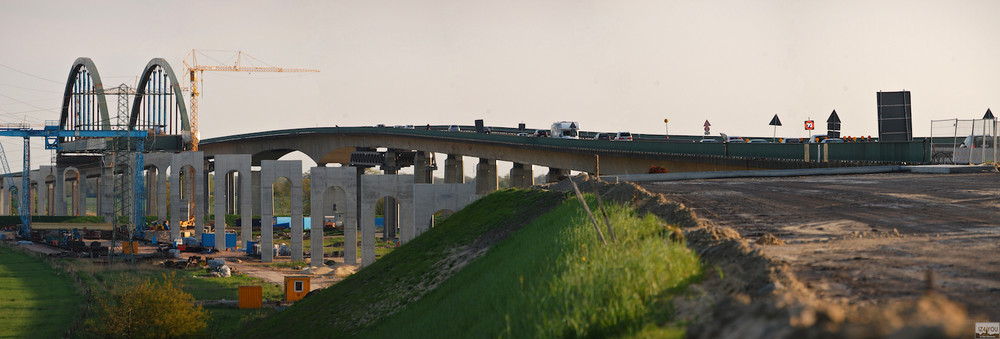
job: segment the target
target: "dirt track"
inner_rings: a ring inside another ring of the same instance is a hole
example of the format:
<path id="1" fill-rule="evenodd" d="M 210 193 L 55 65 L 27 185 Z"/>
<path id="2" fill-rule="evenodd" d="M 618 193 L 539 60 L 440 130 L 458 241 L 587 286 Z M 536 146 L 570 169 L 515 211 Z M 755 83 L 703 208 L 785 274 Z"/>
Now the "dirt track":
<path id="1" fill-rule="evenodd" d="M 641 187 L 691 207 L 700 218 L 734 229 L 753 242 L 771 233 L 786 244 L 781 245 L 762 245 L 764 254 L 777 261 L 788 263 L 801 281 L 821 298 L 846 305 L 863 306 L 917 298 L 926 290 L 926 271 L 933 271 L 933 287 L 951 299 L 966 305 L 971 316 L 985 320 L 1000 320 L 1000 173 L 939 175 L 927 174 L 885 174 L 776 178 L 724 179 L 642 183 Z"/>

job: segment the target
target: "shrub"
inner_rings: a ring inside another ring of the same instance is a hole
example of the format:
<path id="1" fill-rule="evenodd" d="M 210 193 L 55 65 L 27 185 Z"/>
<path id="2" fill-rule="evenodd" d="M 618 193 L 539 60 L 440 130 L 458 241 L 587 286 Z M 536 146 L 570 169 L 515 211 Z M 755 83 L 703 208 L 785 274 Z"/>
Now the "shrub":
<path id="1" fill-rule="evenodd" d="M 203 334 L 207 326 L 205 319 L 207 315 L 201 306 L 193 306 L 194 299 L 192 295 L 183 291 L 173 273 L 164 273 L 160 280 L 146 276 L 131 278 L 122 278 L 112 290 L 109 298 L 99 301 L 99 317 L 96 324 L 98 333 L 107 337 L 138 337 L 161 338 Z"/>

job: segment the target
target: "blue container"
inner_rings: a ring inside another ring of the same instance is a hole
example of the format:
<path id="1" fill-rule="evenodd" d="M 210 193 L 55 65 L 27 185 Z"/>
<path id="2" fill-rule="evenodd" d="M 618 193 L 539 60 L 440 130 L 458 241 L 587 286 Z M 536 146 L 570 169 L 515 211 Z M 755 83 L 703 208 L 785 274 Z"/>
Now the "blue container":
<path id="1" fill-rule="evenodd" d="M 226 233 L 225 236 L 225 245 L 227 249 L 234 249 L 236 248 L 238 243 L 237 238 L 237 234 L 235 233 Z"/>
<path id="2" fill-rule="evenodd" d="M 215 238 L 214 233 L 209 233 L 205 232 L 207 233 L 202 233 L 201 243 L 203 247 L 214 247 L 215 242 Z"/>

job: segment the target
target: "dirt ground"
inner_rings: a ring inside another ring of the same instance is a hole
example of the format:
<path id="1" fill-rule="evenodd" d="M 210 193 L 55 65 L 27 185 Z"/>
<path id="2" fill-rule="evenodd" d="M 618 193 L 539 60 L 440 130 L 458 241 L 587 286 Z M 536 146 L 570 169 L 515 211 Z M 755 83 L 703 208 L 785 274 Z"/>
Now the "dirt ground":
<path id="1" fill-rule="evenodd" d="M 863 307 L 917 299 L 928 289 L 928 271 L 932 272 L 932 289 L 965 306 L 972 319 L 995 321 L 1000 318 L 1000 209 L 1000 173 L 960 174 L 919 174 L 897 173 L 886 174 L 768 178 L 744 178 L 642 183 L 641 187 L 692 208 L 699 218 L 736 230 L 745 238 L 760 245 L 764 255 L 777 262 L 786 263 L 801 282 L 821 299 L 843 305 Z"/>

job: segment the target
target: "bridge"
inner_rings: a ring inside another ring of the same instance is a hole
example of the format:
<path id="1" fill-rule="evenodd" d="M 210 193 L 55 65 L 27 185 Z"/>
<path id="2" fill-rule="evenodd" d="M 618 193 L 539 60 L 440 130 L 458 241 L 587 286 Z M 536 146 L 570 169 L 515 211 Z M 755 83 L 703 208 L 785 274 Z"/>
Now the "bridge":
<path id="1" fill-rule="evenodd" d="M 555 181 L 573 171 L 606 174 L 646 174 L 654 166 L 676 172 L 788 169 L 930 162 L 931 142 L 926 139 L 901 143 L 779 144 L 698 143 L 697 137 L 641 135 L 633 142 L 529 137 L 524 128 L 491 127 L 491 134 L 471 132 L 476 128 L 463 126 L 468 132 L 451 132 L 446 126 L 394 127 L 323 127 L 267 131 L 204 139 L 198 152 L 191 152 L 191 131 L 183 95 L 173 70 L 162 58 L 153 59 L 142 69 L 138 88 L 105 89 L 94 62 L 87 58 L 78 58 L 70 68 L 58 128 L 72 135 L 71 131 L 147 130 L 141 163 L 142 197 L 124 198 L 144 207 L 139 213 L 170 221 L 169 239 L 178 239 L 185 228 L 199 236 L 206 230 L 215 234 L 215 247 L 224 248 L 226 230 L 238 231 L 243 241 L 253 241 L 249 219 L 260 213 L 262 221 L 261 248 L 270 249 L 272 242 L 273 199 L 272 182 L 283 176 L 292 182 L 292 260 L 303 260 L 303 228 L 301 216 L 308 211 L 312 218 L 312 265 L 322 265 L 322 215 L 342 214 L 345 226 L 346 263 L 358 261 L 356 239 L 360 236 L 364 255 L 361 265 L 374 262 L 374 206 L 380 198 L 388 198 L 386 237 L 399 227 L 399 241 L 406 242 L 429 228 L 430 215 L 441 210 L 456 211 L 476 198 L 498 189 L 497 160 L 514 163 L 509 175 L 512 187 L 528 187 L 534 184 L 532 165 L 548 167 L 547 181 Z M 99 215 L 110 221 L 117 215 L 112 204 L 122 192 L 115 192 L 115 170 L 104 164 L 122 162 L 121 154 L 114 160 L 112 138 L 74 136 L 58 139 L 56 163 L 27 172 L 30 187 L 23 188 L 23 172 L 1 182 L 0 214 L 11 214 L 9 187 L 32 190 L 39 202 L 30 213 L 37 215 Z M 319 165 L 308 170 L 312 179 L 311 211 L 302 210 L 301 162 L 277 159 L 299 150 Z M 215 196 L 215 213 L 239 214 L 244 221 L 238 229 L 217 217 L 212 225 L 205 225 L 209 195 Z M 433 184 L 431 157 L 435 153 L 447 154 L 444 183 Z M 479 158 L 474 183 L 465 183 L 463 156 Z M 110 95 L 117 96 L 117 119 L 112 119 L 107 100 Z M 363 167 L 379 166 L 387 175 L 364 175 Z M 96 192 L 96 205 L 88 207 L 86 192 Z M 413 165 L 413 174 L 399 175 L 399 169 Z M 262 252 L 263 261 L 273 260 L 271 250 Z M 214 172 L 215 191 L 210 192 L 208 180 Z"/>

